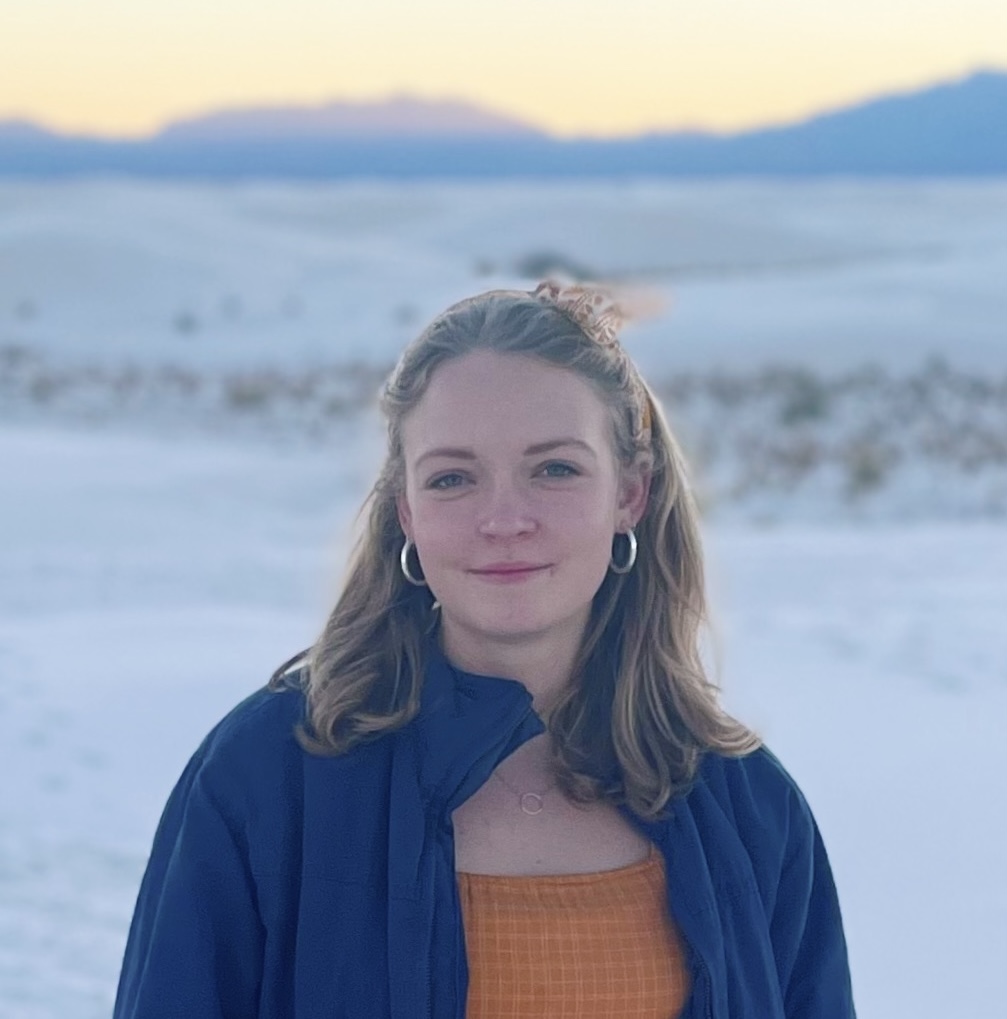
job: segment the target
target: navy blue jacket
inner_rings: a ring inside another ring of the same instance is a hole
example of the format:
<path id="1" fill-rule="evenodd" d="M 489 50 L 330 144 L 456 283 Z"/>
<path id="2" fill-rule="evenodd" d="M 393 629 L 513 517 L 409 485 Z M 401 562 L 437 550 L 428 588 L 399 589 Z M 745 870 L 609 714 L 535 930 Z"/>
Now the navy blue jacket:
<path id="1" fill-rule="evenodd" d="M 306 707 L 301 691 L 258 691 L 230 712 L 203 741 L 172 792 L 157 831 L 130 930 L 114 1013 L 115 1019 L 386 1019 L 457 1019 L 464 1015 L 468 975 L 455 874 L 451 812 L 482 784 L 501 759 L 543 729 L 526 689 L 518 682 L 458 672 L 440 656 L 426 670 L 421 711 L 410 724 L 336 758 L 305 754 L 293 736 Z M 850 1019 L 854 1014 L 846 950 L 836 893 L 822 841 L 804 797 L 774 756 L 763 748 L 741 759 L 707 753 L 692 790 L 675 800 L 668 820 L 647 823 L 626 810 L 626 816 L 665 854 L 670 909 L 688 948 L 693 990 L 683 1016 L 707 1019 Z"/>

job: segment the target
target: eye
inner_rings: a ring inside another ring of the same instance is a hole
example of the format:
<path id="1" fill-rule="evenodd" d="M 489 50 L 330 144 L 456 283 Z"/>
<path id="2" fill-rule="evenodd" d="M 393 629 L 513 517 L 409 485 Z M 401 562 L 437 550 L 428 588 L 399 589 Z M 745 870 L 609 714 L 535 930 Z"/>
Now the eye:
<path id="1" fill-rule="evenodd" d="M 465 480 L 462 474 L 458 472 L 450 472 L 433 477 L 427 484 L 427 488 L 441 491 L 459 487 Z"/>
<path id="2" fill-rule="evenodd" d="M 546 464 L 540 469 L 540 473 L 545 477 L 558 479 L 577 476 L 581 473 L 577 468 L 567 463 L 557 461 L 553 461 Z"/>

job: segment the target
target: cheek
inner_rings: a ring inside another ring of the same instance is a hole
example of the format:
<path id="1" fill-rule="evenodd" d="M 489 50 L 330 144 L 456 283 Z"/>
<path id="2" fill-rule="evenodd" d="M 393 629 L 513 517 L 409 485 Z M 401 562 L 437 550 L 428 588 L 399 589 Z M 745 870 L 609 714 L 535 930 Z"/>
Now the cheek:
<path id="1" fill-rule="evenodd" d="M 607 498 L 607 492 L 584 494 L 577 493 L 554 500 L 543 517 L 554 531 L 567 533 L 579 541 L 588 542 L 604 541 L 608 535 L 614 531 L 615 523 L 615 501 Z"/>
<path id="2" fill-rule="evenodd" d="M 418 547 L 434 551 L 441 555 L 458 546 L 473 530 L 474 523 L 471 511 L 467 510 L 462 501 L 453 502 L 428 503 L 421 499 L 413 502 L 412 519 L 412 530 L 414 539 Z"/>

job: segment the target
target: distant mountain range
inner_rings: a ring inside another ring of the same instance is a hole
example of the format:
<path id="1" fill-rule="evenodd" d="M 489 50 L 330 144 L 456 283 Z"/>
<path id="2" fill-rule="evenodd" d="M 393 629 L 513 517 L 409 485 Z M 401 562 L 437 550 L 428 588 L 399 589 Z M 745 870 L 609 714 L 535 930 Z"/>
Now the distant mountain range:
<path id="1" fill-rule="evenodd" d="M 543 133 L 513 118 L 489 112 L 461 102 L 420 100 L 407 96 L 398 96 L 382 102 L 334 103 L 318 107 L 282 107 L 223 111 L 173 123 L 154 136 L 160 141 L 247 142 L 303 139 L 448 138 L 527 138 L 544 137 Z"/>
<path id="2" fill-rule="evenodd" d="M 790 124 L 726 135 L 693 131 L 651 134 L 627 140 L 559 140 L 519 121 L 458 102 L 430 102 L 404 97 L 373 103 L 334 103 L 322 107 L 225 110 L 174 123 L 148 139 L 127 141 L 55 134 L 25 120 L 0 121 L 0 176 L 62 177 L 94 174 L 213 179 L 319 179 L 343 177 L 504 177 L 795 175 L 1007 175 L 1007 72 L 981 71 L 963 79 L 912 92 L 890 95 Z"/>

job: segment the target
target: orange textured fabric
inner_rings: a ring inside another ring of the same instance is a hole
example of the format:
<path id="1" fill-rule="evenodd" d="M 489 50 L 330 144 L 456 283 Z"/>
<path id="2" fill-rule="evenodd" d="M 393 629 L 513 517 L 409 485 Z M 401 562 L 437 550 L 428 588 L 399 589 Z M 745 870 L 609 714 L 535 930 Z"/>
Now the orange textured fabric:
<path id="1" fill-rule="evenodd" d="M 470 974 L 466 1019 L 672 1019 L 680 1015 L 688 994 L 688 975 L 681 940 L 668 912 L 663 855 L 652 847 L 650 856 L 639 863 L 615 870 L 585 874 L 518 877 L 457 873 Z"/>

